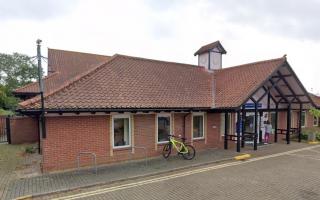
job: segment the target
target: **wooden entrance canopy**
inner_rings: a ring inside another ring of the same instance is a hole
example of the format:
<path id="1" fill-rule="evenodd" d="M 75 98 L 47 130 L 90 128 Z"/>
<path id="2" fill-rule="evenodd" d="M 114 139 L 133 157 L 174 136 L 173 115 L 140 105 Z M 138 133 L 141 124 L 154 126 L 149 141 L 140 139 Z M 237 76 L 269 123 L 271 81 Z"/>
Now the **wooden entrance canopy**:
<path id="1" fill-rule="evenodd" d="M 275 142 L 278 142 L 278 111 L 287 111 L 287 121 L 285 134 L 286 136 L 286 143 L 290 145 L 291 119 L 291 110 L 299 110 L 299 119 L 297 131 L 298 133 L 298 141 L 301 142 L 301 127 L 302 111 L 316 106 L 310 97 L 308 93 L 286 60 L 284 63 L 260 84 L 253 91 L 241 105 L 233 110 L 225 111 L 225 141 L 224 148 L 228 149 L 228 140 L 237 140 L 236 150 L 240 153 L 241 143 L 244 147 L 245 136 L 244 131 L 244 119 L 246 115 L 246 112 L 254 112 L 255 118 L 254 124 L 255 129 L 252 138 L 254 142 L 254 150 L 257 150 L 258 126 L 258 113 L 274 111 L 276 124 L 275 125 Z M 237 127 L 236 135 L 230 135 L 227 130 L 228 118 L 228 112 L 237 112 Z M 253 106 L 248 108 L 248 104 Z"/>

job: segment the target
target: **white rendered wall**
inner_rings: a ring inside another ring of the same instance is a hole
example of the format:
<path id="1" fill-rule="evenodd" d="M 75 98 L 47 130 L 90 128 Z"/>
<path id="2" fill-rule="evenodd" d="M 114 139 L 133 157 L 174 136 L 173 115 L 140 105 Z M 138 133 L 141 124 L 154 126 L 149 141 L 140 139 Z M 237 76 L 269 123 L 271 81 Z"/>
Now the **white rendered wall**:
<path id="1" fill-rule="evenodd" d="M 201 66 L 206 67 L 204 68 L 208 69 L 209 61 L 209 54 L 207 53 L 202 53 L 204 54 L 200 54 L 198 58 L 198 65 Z"/>
<path id="2" fill-rule="evenodd" d="M 222 68 L 222 55 L 221 53 L 211 52 L 210 53 L 210 68 L 211 70 L 220 69 Z"/>

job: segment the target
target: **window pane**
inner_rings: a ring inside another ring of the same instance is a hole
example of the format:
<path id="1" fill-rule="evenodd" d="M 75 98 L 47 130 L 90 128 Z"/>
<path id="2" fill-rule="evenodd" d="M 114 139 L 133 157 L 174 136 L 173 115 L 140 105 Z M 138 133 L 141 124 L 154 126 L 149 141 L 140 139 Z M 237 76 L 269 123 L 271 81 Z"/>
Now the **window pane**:
<path id="1" fill-rule="evenodd" d="M 193 116 L 193 138 L 199 138 L 204 136 L 203 133 L 203 116 Z"/>
<path id="2" fill-rule="evenodd" d="M 130 137 L 129 122 L 129 118 L 118 118 L 114 119 L 114 146 L 123 146 L 130 145 Z"/>
<path id="3" fill-rule="evenodd" d="M 313 124 L 314 125 L 316 125 L 314 126 L 318 125 L 318 118 L 317 117 L 313 117 L 313 121 L 314 119 Z"/>
<path id="4" fill-rule="evenodd" d="M 254 133 L 255 129 L 254 125 L 255 121 L 255 116 L 253 115 L 249 115 L 251 116 L 246 116 L 245 121 L 245 132 L 250 133 Z"/>
<path id="5" fill-rule="evenodd" d="M 158 117 L 158 142 L 164 141 L 168 141 L 168 134 L 170 134 L 170 117 Z"/>
<path id="6" fill-rule="evenodd" d="M 225 113 L 221 113 L 221 124 L 220 130 L 222 137 L 225 133 Z M 231 119 L 231 115 L 232 114 L 228 113 L 227 118 L 227 133 L 231 134 L 229 133 L 231 133 L 231 127 L 232 129 L 231 125 L 232 125 Z"/>
<path id="7" fill-rule="evenodd" d="M 304 112 L 302 112 L 301 126 L 303 126 L 304 128 L 305 124 L 305 119 L 306 113 Z"/>

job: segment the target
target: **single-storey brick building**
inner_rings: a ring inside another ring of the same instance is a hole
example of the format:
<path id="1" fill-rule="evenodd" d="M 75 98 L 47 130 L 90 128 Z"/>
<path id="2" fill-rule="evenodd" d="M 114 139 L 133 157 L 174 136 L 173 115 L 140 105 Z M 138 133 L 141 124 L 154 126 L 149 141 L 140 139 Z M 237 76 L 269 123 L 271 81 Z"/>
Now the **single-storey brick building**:
<path id="1" fill-rule="evenodd" d="M 171 134 L 184 136 L 198 150 L 209 148 L 228 148 L 232 145 L 238 152 L 247 143 L 253 143 L 253 148 L 257 150 L 257 145 L 262 142 L 264 131 L 263 127 L 266 120 L 272 120 L 275 131 L 274 138 L 275 143 L 284 138 L 289 145 L 292 134 L 296 134 L 300 140 L 301 126 L 308 126 L 314 120 L 309 118 L 309 114 L 303 112 L 312 107 L 318 107 L 320 103 L 317 96 L 312 95 L 307 92 L 290 66 L 286 56 L 222 69 L 222 56 L 226 51 L 218 40 L 201 48 L 193 55 L 198 56 L 198 65 L 194 65 L 162 61 L 116 54 L 112 56 L 106 56 L 52 49 L 48 49 L 48 74 L 43 80 L 45 88 L 44 93 L 45 131 L 41 132 L 39 141 L 43 159 L 43 171 L 49 171 L 66 169 L 76 167 L 76 158 L 80 152 L 90 152 L 96 154 L 98 163 L 104 164 L 128 159 L 132 157 L 136 159 L 145 157 L 143 149 L 147 150 L 148 156 L 159 156 L 163 146 L 168 140 L 167 135 Z M 32 83 L 16 90 L 15 94 L 25 100 L 20 105 L 19 111 L 23 114 L 38 117 L 42 112 L 38 83 Z"/>

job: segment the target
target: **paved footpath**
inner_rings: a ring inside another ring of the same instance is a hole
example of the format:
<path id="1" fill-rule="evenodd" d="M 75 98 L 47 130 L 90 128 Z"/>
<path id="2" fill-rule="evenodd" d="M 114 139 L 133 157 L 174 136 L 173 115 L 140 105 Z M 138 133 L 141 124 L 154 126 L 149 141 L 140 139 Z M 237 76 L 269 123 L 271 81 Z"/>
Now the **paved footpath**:
<path id="1" fill-rule="evenodd" d="M 75 171 L 51 174 L 46 174 L 39 176 L 29 178 L 17 179 L 12 180 L 6 189 L 4 199 L 12 199 L 23 196 L 38 196 L 44 194 L 67 191 L 81 188 L 92 187 L 92 186 L 109 184 L 120 181 L 125 181 L 129 179 L 136 179 L 137 177 L 154 175 L 161 173 L 165 173 L 183 168 L 187 168 L 209 164 L 215 162 L 220 162 L 226 160 L 232 160 L 235 155 L 239 155 L 234 148 L 229 150 L 213 149 L 197 153 L 196 158 L 190 161 L 186 161 L 180 157 L 175 156 L 171 157 L 167 160 L 161 158 L 149 160 L 147 167 L 144 162 L 125 163 L 99 168 L 97 176 L 92 171 L 84 170 L 79 172 Z M 302 143 L 293 143 L 290 145 L 280 143 L 259 147 L 258 151 L 253 151 L 252 145 L 242 149 L 242 153 L 245 152 L 252 153 L 254 157 L 268 155 L 285 151 L 302 148 L 309 145 Z"/>
<path id="2" fill-rule="evenodd" d="M 8 190 L 10 190 L 10 183 L 14 181 L 15 180 L 19 179 L 19 174 L 18 176 L 17 172 L 21 171 L 25 168 L 26 164 L 29 164 L 29 156 L 27 155 L 23 155 L 24 152 L 26 147 L 30 146 L 32 145 L 10 145 L 2 143 L 0 145 L 0 199 L 5 199 Z"/>
<path id="3" fill-rule="evenodd" d="M 117 200 L 124 199 L 128 200 L 143 199 L 183 199 L 187 200 L 200 199 L 227 199 L 236 200 L 240 199 L 253 200 L 257 199 L 262 200 L 320 200 L 320 146 L 310 146 L 303 149 L 294 150 L 253 158 L 247 161 L 230 161 L 223 164 L 213 164 L 173 173 L 136 180 L 79 191 L 58 194 L 51 196 L 42 197 L 42 199 L 100 199 Z"/>
<path id="4" fill-rule="evenodd" d="M 96 175 L 92 169 L 88 170 L 74 171 L 50 174 L 46 174 L 39 176 L 29 178 L 17 179 L 11 180 L 7 190 L 4 199 L 12 199 L 24 196 L 36 195 L 69 190 L 91 186 L 96 185 L 109 183 L 122 180 L 132 179 L 136 177 L 145 176 L 152 174 L 157 174 L 179 169 L 189 167 L 215 162 L 232 159 L 237 153 L 233 150 L 228 151 L 220 149 L 211 149 L 197 154 L 196 158 L 190 161 L 185 160 L 178 156 L 173 156 L 166 160 L 161 157 L 154 159 L 148 160 L 147 165 L 144 160 L 137 162 L 130 163 L 126 162 L 121 164 L 114 165 L 98 168 L 98 172 Z"/>

